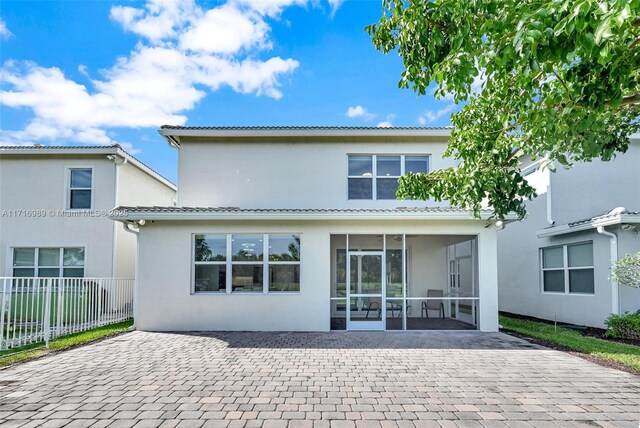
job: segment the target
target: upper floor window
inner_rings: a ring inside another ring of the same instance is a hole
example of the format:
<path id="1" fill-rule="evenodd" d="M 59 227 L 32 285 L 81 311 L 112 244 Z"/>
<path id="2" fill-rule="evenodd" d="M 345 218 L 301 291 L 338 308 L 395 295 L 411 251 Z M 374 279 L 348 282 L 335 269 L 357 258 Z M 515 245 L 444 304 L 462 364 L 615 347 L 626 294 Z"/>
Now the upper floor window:
<path id="1" fill-rule="evenodd" d="M 541 249 L 542 272 L 543 292 L 561 293 L 594 294 L 594 286 L 593 247 L 592 242 L 581 243 L 544 248 Z"/>
<path id="2" fill-rule="evenodd" d="M 67 209 L 91 209 L 92 205 L 92 176 L 93 170 L 90 168 L 69 168 L 69 178 L 67 200 Z"/>
<path id="3" fill-rule="evenodd" d="M 75 278 L 84 276 L 84 270 L 85 252 L 84 248 L 79 247 L 75 248 L 13 248 L 13 277 L 64 277 Z"/>
<path id="4" fill-rule="evenodd" d="M 348 155 L 348 198 L 352 200 L 391 200 L 396 199 L 396 192 L 398 188 L 398 178 L 407 173 L 428 173 L 429 167 L 429 157 L 425 155 Z"/>

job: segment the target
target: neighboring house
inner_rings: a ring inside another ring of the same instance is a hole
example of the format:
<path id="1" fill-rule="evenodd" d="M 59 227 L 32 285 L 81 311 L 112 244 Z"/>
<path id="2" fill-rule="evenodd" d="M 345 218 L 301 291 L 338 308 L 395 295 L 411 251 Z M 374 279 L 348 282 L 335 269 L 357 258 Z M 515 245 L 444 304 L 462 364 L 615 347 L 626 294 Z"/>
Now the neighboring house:
<path id="1" fill-rule="evenodd" d="M 133 278 L 135 271 L 136 237 L 108 218 L 109 213 L 117 204 L 152 204 L 171 205 L 175 197 L 175 185 L 126 152 L 119 145 L 78 147 L 64 146 L 0 146 L 0 276 L 37 277 L 82 277 Z"/>
<path id="2" fill-rule="evenodd" d="M 543 166 L 545 161 L 529 162 L 523 171 L 539 195 L 527 204 L 528 215 L 523 221 L 510 223 L 498 235 L 499 293 L 499 308 L 503 311 L 567 323 L 599 327 L 604 327 L 603 321 L 612 313 L 634 312 L 640 308 L 640 290 L 614 284 L 609 281 L 611 262 L 640 250 L 640 141 L 634 138 L 628 151 L 609 162 L 595 161 L 588 163 L 578 163 L 568 170 L 558 166 L 555 174 Z"/>
<path id="3" fill-rule="evenodd" d="M 477 329 L 494 332 L 498 329 L 496 228 L 485 211 L 483 220 L 475 219 L 470 212 L 431 201 L 398 201 L 395 197 L 398 177 L 407 172 L 424 172 L 453 165 L 455 161 L 441 157 L 450 134 L 448 128 L 237 127 L 163 127 L 159 132 L 179 153 L 177 206 L 124 206 L 112 218 L 139 232 L 136 326 L 144 330 L 287 330 L 326 331 L 332 329 L 374 330 L 431 329 Z"/>

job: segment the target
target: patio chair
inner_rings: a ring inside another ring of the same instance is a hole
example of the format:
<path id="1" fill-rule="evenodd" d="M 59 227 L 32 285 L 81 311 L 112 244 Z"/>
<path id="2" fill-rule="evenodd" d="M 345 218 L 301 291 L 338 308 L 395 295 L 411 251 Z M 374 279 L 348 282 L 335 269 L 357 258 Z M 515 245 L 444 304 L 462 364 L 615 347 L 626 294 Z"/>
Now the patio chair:
<path id="1" fill-rule="evenodd" d="M 429 310 L 437 310 L 441 313 L 441 318 L 444 319 L 444 305 L 443 300 L 432 299 L 422 302 L 422 311 L 421 315 L 424 319 L 424 317 L 429 318 Z M 436 297 L 443 297 L 445 291 L 434 289 L 427 289 L 427 297 L 431 298 Z"/>
<path id="2" fill-rule="evenodd" d="M 382 309 L 381 308 L 381 298 L 369 298 L 369 305 L 368 305 L 366 314 L 365 319 L 368 319 L 370 311 L 375 310 L 378 312 L 378 318 L 382 317 L 381 316 Z"/>

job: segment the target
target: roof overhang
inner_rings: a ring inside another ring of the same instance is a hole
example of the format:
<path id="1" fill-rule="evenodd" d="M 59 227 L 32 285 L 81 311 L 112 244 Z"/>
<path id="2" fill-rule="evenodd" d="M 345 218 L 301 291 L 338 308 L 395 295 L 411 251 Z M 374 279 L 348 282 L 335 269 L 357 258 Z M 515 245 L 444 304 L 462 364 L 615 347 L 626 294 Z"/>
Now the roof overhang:
<path id="1" fill-rule="evenodd" d="M 440 137 L 449 138 L 452 128 L 444 127 L 438 128 L 400 127 L 390 128 L 368 127 L 238 127 L 185 127 L 163 126 L 158 132 L 172 147 L 179 148 L 182 138 L 238 139 L 256 139 L 283 138 L 288 139 L 347 138 L 414 137 Z"/>
<path id="2" fill-rule="evenodd" d="M 160 220 L 165 221 L 203 221 L 216 220 L 220 221 L 239 220 L 299 220 L 303 221 L 326 220 L 418 220 L 471 221 L 490 221 L 491 212 L 482 210 L 480 218 L 474 217 L 472 212 L 464 210 L 381 209 L 250 209 L 198 208 L 162 207 L 117 207 L 109 218 L 118 221 L 127 222 Z M 516 216 L 511 216 L 505 220 L 514 220 Z"/>
<path id="3" fill-rule="evenodd" d="M 536 232 L 538 238 L 541 238 L 557 236 L 594 229 L 601 227 L 624 224 L 640 224 L 640 214 L 622 213 L 623 214 L 609 215 L 595 218 L 591 220 L 572 224 L 571 223 L 547 228 Z"/>

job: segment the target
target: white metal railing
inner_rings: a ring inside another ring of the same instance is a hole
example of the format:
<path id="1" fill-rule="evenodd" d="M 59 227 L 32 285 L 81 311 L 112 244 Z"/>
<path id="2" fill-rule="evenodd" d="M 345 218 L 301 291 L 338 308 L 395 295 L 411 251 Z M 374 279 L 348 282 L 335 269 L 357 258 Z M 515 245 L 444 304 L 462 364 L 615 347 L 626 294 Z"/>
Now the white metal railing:
<path id="1" fill-rule="evenodd" d="M 54 338 L 95 328 L 131 319 L 133 314 L 134 279 L 102 278 L 42 278 L 20 277 L 0 277 L 0 350 L 41 342 L 47 343 Z"/>

